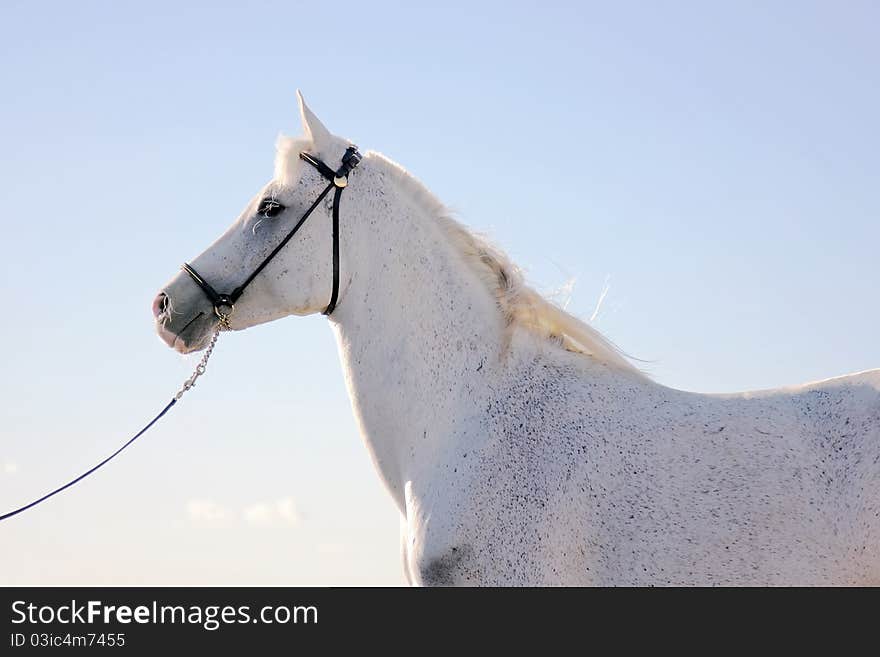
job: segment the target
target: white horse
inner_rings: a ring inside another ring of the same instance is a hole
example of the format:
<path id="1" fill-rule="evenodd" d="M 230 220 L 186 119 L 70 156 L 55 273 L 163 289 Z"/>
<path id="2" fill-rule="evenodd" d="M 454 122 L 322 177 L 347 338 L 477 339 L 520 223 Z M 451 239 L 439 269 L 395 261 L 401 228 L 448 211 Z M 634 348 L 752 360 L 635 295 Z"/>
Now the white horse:
<path id="1" fill-rule="evenodd" d="M 400 511 L 403 567 L 409 583 L 427 585 L 714 585 L 857 584 L 880 583 L 880 369 L 787 389 L 729 395 L 694 394 L 664 387 L 646 378 L 592 328 L 551 304 L 523 283 L 520 273 L 504 255 L 451 219 L 441 203 L 411 175 L 378 153 L 369 152 L 350 176 L 341 206 L 339 302 L 329 319 L 336 334 L 352 406 L 376 469 Z M 299 98 L 305 138 L 279 140 L 273 177 L 225 233 L 192 263 L 218 289 L 231 289 L 242 282 L 282 239 L 327 183 L 318 171 L 298 157 L 305 150 L 335 169 L 350 143 L 330 133 Z M 243 293 L 228 321 L 234 331 L 283 317 L 323 311 L 331 294 L 331 205 L 329 196 Z M 205 348 L 218 321 L 203 290 L 182 272 L 165 285 L 154 306 L 159 336 L 182 354 Z"/>

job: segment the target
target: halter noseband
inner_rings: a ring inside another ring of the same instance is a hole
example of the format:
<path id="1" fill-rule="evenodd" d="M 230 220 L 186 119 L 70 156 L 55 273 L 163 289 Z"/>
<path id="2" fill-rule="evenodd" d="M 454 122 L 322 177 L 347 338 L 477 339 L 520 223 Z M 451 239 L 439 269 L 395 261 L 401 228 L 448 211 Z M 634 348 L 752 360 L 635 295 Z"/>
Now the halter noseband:
<path id="1" fill-rule="evenodd" d="M 335 171 L 314 156 L 304 152 L 300 153 L 300 158 L 314 167 L 329 183 L 284 238 L 250 275 L 245 281 L 228 294 L 220 294 L 188 263 L 183 263 L 182 268 L 203 291 L 213 305 L 215 313 L 223 326 L 228 328 L 228 320 L 234 309 L 234 305 L 245 289 L 281 250 L 298 231 L 310 215 L 331 190 L 335 189 L 332 214 L 332 259 L 332 290 L 329 302 L 322 314 L 329 315 L 333 312 L 338 299 L 339 279 L 339 211 L 341 195 L 348 183 L 348 175 L 358 165 L 362 157 L 354 145 L 348 147 L 342 158 L 340 167 Z"/>

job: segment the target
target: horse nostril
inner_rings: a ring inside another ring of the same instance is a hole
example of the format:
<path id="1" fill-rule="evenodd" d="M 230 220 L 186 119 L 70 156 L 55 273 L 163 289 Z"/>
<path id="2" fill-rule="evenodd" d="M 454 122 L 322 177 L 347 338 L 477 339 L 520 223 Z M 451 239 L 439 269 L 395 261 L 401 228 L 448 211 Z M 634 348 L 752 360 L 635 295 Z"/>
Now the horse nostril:
<path id="1" fill-rule="evenodd" d="M 168 305 L 168 296 L 164 293 L 159 293 L 154 300 L 152 307 L 154 317 L 158 317 L 165 313 L 167 309 Z"/>

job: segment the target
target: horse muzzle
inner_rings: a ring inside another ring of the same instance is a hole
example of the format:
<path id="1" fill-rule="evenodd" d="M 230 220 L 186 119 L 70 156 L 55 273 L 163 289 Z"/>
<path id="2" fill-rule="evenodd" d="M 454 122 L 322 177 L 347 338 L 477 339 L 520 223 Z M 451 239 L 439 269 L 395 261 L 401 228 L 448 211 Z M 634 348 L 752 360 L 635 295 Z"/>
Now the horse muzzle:
<path id="1" fill-rule="evenodd" d="M 206 346 L 209 341 L 216 324 L 217 319 L 214 314 L 203 311 L 193 311 L 186 313 L 176 311 L 166 293 L 161 292 L 153 302 L 152 307 L 157 333 L 164 343 L 180 353 L 185 354 L 200 350 Z"/>

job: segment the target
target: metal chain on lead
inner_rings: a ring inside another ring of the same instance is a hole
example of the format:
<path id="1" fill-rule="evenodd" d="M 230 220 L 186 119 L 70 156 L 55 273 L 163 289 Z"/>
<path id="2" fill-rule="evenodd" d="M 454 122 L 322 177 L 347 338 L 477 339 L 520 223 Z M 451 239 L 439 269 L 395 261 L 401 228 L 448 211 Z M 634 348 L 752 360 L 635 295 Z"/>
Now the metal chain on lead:
<path id="1" fill-rule="evenodd" d="M 230 315 L 216 312 L 220 320 L 202 358 L 190 378 L 185 381 L 182 388 L 177 392 L 174 398 L 176 401 L 181 399 L 186 392 L 195 386 L 197 379 L 205 373 L 208 361 L 215 347 L 221 331 L 230 329 L 228 322 Z"/>

